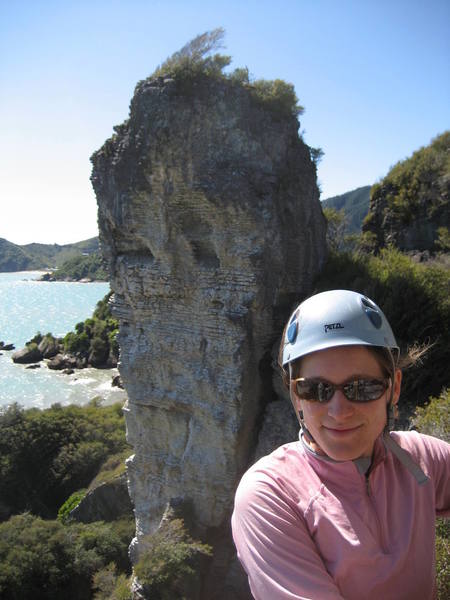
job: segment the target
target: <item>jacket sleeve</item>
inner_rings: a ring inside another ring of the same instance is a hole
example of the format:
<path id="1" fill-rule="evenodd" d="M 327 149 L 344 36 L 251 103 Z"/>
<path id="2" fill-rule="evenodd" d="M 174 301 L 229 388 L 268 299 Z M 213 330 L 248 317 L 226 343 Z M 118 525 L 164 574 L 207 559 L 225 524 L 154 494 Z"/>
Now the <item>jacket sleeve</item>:
<path id="1" fill-rule="evenodd" d="M 232 518 L 232 531 L 239 558 L 247 574 L 251 591 L 255 600 L 335 600 L 343 598 L 325 566 L 309 533 L 303 516 L 300 511 L 268 477 L 265 481 L 263 474 L 250 472 L 243 477 L 236 493 L 234 512 Z"/>
<path id="2" fill-rule="evenodd" d="M 450 444 L 436 438 L 425 435 L 420 436 L 427 449 L 428 458 L 431 458 L 429 469 L 430 474 L 432 474 L 435 490 L 436 515 L 440 517 L 450 517 Z"/>
<path id="3" fill-rule="evenodd" d="M 450 517 L 450 444 L 440 439 L 413 431 L 409 432 L 394 432 L 394 435 L 400 440 L 403 447 L 410 452 L 415 461 L 420 464 L 423 469 L 430 478 L 434 487 L 436 516 L 441 517 Z"/>

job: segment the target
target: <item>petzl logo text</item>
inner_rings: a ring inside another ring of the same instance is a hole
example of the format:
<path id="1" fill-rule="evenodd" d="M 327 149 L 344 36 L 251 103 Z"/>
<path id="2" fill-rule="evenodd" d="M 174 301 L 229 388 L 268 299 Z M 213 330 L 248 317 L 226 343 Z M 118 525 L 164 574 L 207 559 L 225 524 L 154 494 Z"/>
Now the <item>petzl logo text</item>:
<path id="1" fill-rule="evenodd" d="M 325 333 L 329 332 L 330 330 L 343 329 L 344 327 L 341 323 L 337 322 L 337 323 L 326 324 L 324 325 L 324 329 Z"/>

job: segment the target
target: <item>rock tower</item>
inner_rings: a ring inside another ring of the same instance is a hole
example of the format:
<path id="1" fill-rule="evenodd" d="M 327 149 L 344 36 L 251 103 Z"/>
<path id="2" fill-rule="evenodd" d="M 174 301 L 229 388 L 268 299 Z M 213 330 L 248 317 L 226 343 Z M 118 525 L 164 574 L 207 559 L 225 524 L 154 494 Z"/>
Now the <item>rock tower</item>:
<path id="1" fill-rule="evenodd" d="M 268 404 L 278 400 L 273 384 L 272 351 L 292 304 L 308 294 L 325 257 L 325 221 L 320 206 L 315 167 L 308 148 L 299 137 L 297 117 L 281 114 L 257 99 L 249 87 L 224 79 L 201 76 L 188 81 L 169 78 L 149 79 L 138 84 L 130 108 L 130 117 L 93 157 L 92 181 L 97 197 L 101 248 L 108 263 L 114 299 L 113 309 L 120 322 L 120 372 L 129 398 L 126 408 L 127 437 L 135 452 L 128 462 L 129 489 L 136 511 L 136 537 L 132 546 L 132 557 L 139 555 L 142 538 L 157 528 L 167 506 L 178 498 L 189 502 L 193 509 L 193 525 L 196 535 L 214 546 L 215 553 L 200 598 L 247 598 L 237 582 L 229 524 L 235 487 L 252 458 Z"/>

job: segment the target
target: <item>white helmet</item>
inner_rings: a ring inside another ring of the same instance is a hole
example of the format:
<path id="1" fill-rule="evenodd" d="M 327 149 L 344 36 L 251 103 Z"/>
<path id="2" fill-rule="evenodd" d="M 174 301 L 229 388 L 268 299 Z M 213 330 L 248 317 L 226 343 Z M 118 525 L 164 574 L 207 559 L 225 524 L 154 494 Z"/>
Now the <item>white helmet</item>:
<path id="1" fill-rule="evenodd" d="M 359 293 L 346 290 L 332 290 L 317 294 L 307 299 L 298 306 L 291 316 L 285 331 L 283 342 L 282 367 L 301 357 L 312 352 L 339 346 L 356 345 L 364 345 L 384 347 L 398 354 L 399 348 L 391 328 L 385 316 L 379 307 L 370 299 Z"/>

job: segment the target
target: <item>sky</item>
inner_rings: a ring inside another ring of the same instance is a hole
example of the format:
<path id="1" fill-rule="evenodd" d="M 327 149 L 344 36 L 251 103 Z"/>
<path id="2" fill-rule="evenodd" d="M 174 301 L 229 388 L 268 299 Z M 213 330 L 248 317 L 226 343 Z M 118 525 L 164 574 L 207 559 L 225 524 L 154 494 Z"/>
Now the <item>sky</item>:
<path id="1" fill-rule="evenodd" d="M 375 183 L 393 166 L 449 128 L 450 106 L 450 4 L 449 0 L 207 0 L 0 0 L 0 237 L 21 245 L 33 242 L 67 244 L 98 235 L 96 198 L 90 183 L 90 156 L 113 134 L 113 126 L 125 121 L 136 82 L 149 76 L 161 62 L 198 34 L 223 26 L 226 32 L 224 53 L 232 56 L 232 68 L 247 66 L 253 78 L 282 79 L 293 84 L 305 112 L 300 117 L 300 133 L 307 144 L 325 151 L 317 172 L 322 199 Z"/>

